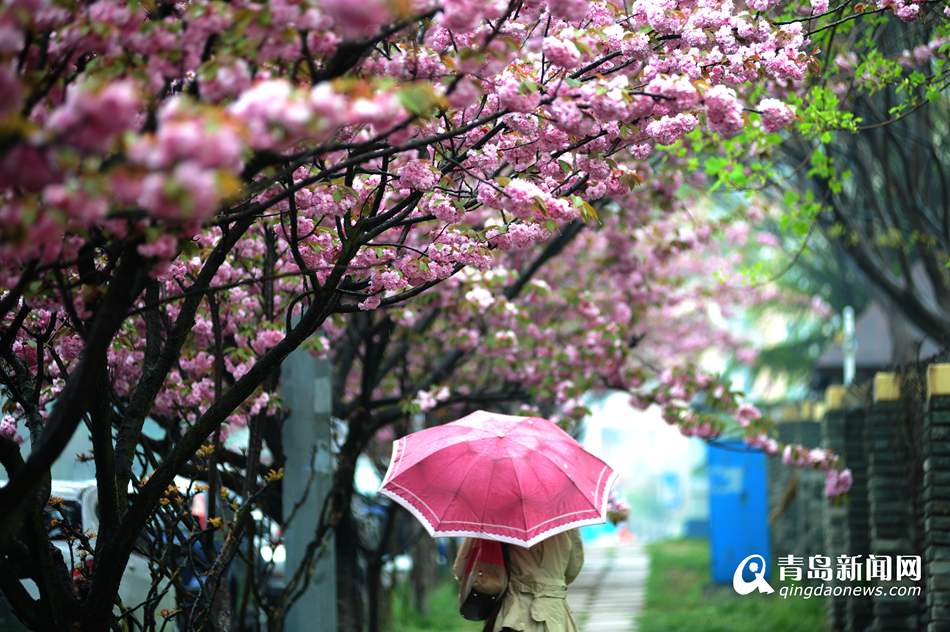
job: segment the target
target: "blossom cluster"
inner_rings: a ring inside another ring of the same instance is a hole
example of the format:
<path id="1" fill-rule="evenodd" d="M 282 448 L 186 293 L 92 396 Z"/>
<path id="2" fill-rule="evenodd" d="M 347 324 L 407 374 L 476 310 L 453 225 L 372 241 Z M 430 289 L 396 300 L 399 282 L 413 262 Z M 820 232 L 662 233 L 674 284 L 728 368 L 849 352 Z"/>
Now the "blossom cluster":
<path id="1" fill-rule="evenodd" d="M 775 18 L 798 4 L 765 0 L 640 1 L 584 0 L 365 2 L 286 0 L 163 4 L 160 10 L 115 0 L 86 3 L 14 0 L 0 7 L 0 285 L 3 289 L 4 375 L 34 376 L 36 398 L 9 382 L 11 424 L 43 418 L 84 355 L 87 334 L 120 261 L 137 256 L 149 278 L 138 280 L 106 355 L 118 408 L 142 389 L 143 366 L 154 357 L 146 341 L 167 338 L 176 323 L 188 326 L 177 361 L 163 363 L 162 390 L 150 399 L 149 415 L 169 425 L 194 423 L 228 387 L 249 376 L 259 379 L 253 395 L 229 413 L 232 426 L 279 407 L 279 397 L 252 368 L 285 340 L 288 328 L 316 305 L 307 346 L 322 353 L 345 331 L 344 313 L 394 308 L 443 284 L 456 298 L 434 297 L 465 316 L 441 330 L 442 339 L 508 365 L 498 375 L 524 384 L 579 416 L 578 394 L 592 385 L 574 373 L 595 366 L 599 382 L 635 389 L 644 371 L 629 360 L 633 341 L 649 336 L 648 357 L 679 360 L 711 345 L 738 342 L 722 330 L 697 326 L 702 286 L 681 281 L 729 258 L 692 256 L 709 242 L 709 231 L 671 220 L 670 199 L 684 185 L 693 149 L 754 128 L 775 133 L 797 115 L 785 99 L 808 75 L 812 46 L 803 23 Z M 600 253 L 528 289 L 524 308 L 498 294 L 505 279 L 578 222 L 597 226 L 565 254 L 575 260 Z M 909 20 L 920 10 L 913 0 L 880 0 L 879 6 Z M 714 438 L 720 427 L 682 412 L 684 430 Z M 731 285 L 714 295 L 725 302 L 757 300 L 761 295 Z M 573 316 L 549 331 L 538 323 L 570 305 Z M 666 381 L 662 404 L 683 400 L 675 380 Z M 439 404 L 430 384 L 417 390 L 420 407 Z M 609 289 L 588 293 L 606 268 Z"/>

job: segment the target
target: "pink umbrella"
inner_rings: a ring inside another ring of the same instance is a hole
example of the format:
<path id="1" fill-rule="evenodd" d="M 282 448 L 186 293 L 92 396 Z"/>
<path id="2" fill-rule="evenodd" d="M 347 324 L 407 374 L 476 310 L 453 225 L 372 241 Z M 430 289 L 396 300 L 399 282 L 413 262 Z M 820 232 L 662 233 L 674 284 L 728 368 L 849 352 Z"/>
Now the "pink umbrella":
<path id="1" fill-rule="evenodd" d="M 608 465 L 582 448 L 574 439 L 555 424 L 542 418 L 513 416 L 477 411 L 457 421 L 411 434 L 395 441 L 389 468 L 379 491 L 409 510 L 434 537 L 475 537 L 511 543 L 527 547 L 556 534 L 579 526 L 606 522 L 608 494 L 617 475 Z"/>

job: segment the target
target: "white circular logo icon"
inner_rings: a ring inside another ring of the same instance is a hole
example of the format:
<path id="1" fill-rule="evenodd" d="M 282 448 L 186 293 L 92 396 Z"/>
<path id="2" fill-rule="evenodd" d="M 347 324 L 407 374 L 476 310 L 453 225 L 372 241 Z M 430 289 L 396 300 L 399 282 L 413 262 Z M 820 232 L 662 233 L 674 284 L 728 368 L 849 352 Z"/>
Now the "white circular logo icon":
<path id="1" fill-rule="evenodd" d="M 761 593 L 767 594 L 775 592 L 765 578 L 766 568 L 765 558 L 758 554 L 752 554 L 743 559 L 739 564 L 733 576 L 733 588 L 740 595 L 747 595 L 757 589 Z M 747 568 L 754 576 L 753 580 L 747 581 L 744 577 L 744 572 Z"/>

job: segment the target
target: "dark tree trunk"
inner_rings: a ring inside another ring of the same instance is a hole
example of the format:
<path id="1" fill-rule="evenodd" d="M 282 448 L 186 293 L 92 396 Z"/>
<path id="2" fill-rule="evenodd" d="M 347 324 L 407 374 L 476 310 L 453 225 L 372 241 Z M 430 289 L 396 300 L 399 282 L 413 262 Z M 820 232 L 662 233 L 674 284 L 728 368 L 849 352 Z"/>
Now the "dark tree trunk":
<path id="1" fill-rule="evenodd" d="M 362 632 L 365 626 L 364 578 L 359 562 L 359 537 L 351 512 L 344 515 L 335 533 L 338 592 L 338 621 L 340 630 Z"/>
<path id="2" fill-rule="evenodd" d="M 427 598 L 431 589 L 437 582 L 438 578 L 436 561 L 437 549 L 435 540 L 424 534 L 417 542 L 413 552 L 413 564 L 410 577 L 412 589 L 414 608 L 421 613 L 428 612 Z"/>
<path id="3" fill-rule="evenodd" d="M 385 618 L 382 611 L 383 607 L 382 600 L 383 593 L 382 580 L 382 571 L 383 567 L 382 560 L 371 560 L 367 568 L 367 583 L 368 603 L 369 609 L 368 614 L 369 632 L 381 632 L 382 628 L 381 626 Z"/>

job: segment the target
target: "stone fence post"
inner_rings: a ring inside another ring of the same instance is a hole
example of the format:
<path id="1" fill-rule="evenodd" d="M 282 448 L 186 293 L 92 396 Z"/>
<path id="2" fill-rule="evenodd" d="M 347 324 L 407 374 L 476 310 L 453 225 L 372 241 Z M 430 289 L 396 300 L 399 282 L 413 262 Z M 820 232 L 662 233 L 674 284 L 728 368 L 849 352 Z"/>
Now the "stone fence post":
<path id="1" fill-rule="evenodd" d="M 792 467 L 785 465 L 779 458 L 772 458 L 767 461 L 769 514 L 769 521 L 772 550 L 774 559 L 779 559 L 788 555 L 802 555 L 796 543 L 796 526 L 799 519 L 798 488 L 798 479 Z M 796 421 L 786 418 L 792 408 L 797 411 L 790 414 L 792 419 L 798 419 L 797 407 L 785 406 L 777 411 L 776 419 L 777 439 L 783 443 L 797 443 Z"/>
<path id="2" fill-rule="evenodd" d="M 770 523 L 773 540 L 773 551 L 776 558 L 791 555 L 803 557 L 820 554 L 824 552 L 823 495 L 824 476 L 822 472 L 808 468 L 799 468 L 783 464 L 780 458 L 769 459 L 770 495 Z M 814 417 L 814 402 L 805 402 L 799 406 L 786 406 L 777 410 L 777 438 L 783 443 L 799 444 L 809 449 L 821 446 L 821 427 Z"/>
<path id="3" fill-rule="evenodd" d="M 800 530 L 801 555 L 808 556 L 823 554 L 825 538 L 824 532 L 823 509 L 827 503 L 824 493 L 825 476 L 822 471 L 803 467 L 799 472 L 798 496 L 801 508 L 800 514 L 801 520 L 798 526 Z M 817 405 L 810 405 L 805 408 L 805 418 L 799 425 L 798 442 L 809 448 L 817 448 L 821 446 L 821 427 L 819 422 L 821 411 Z"/>
<path id="4" fill-rule="evenodd" d="M 845 503 L 847 527 L 847 553 L 852 556 L 866 556 L 870 548 L 867 455 L 865 443 L 866 417 L 866 396 L 854 389 L 845 394 L 844 421 L 844 450 L 843 454 L 845 465 L 852 470 L 853 484 Z M 845 631 L 850 632 L 865 632 L 872 622 L 873 612 L 873 602 L 869 595 L 847 597 Z"/>
<path id="5" fill-rule="evenodd" d="M 927 376 L 927 405 L 923 429 L 923 464 L 924 474 L 921 494 L 924 518 L 924 571 L 926 591 L 926 619 L 928 632 L 942 632 L 950 629 L 950 364 L 935 364 L 928 367 Z"/>
<path id="6" fill-rule="evenodd" d="M 909 452 L 903 435 L 900 403 L 900 385 L 894 373 L 876 373 L 873 384 L 873 402 L 868 410 L 866 431 L 868 490 L 870 513 L 870 553 L 893 557 L 912 553 L 914 545 L 913 531 L 915 527 L 914 504 L 908 501 L 912 492 Z M 885 585 L 885 594 L 873 596 L 873 632 L 890 632 L 913 631 L 918 629 L 917 612 L 918 597 L 902 597 L 888 596 Z"/>
<path id="7" fill-rule="evenodd" d="M 826 388 L 824 414 L 821 420 L 822 441 L 823 447 L 840 455 L 845 456 L 845 419 L 844 404 L 845 388 L 839 385 Z M 842 503 L 828 502 L 825 506 L 824 516 L 825 550 L 824 554 L 834 559 L 841 555 L 848 553 L 846 506 Z M 845 629 L 847 599 L 843 597 L 829 597 L 828 602 L 828 621 L 830 629 L 837 632 Z"/>

